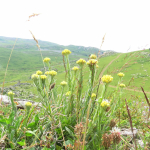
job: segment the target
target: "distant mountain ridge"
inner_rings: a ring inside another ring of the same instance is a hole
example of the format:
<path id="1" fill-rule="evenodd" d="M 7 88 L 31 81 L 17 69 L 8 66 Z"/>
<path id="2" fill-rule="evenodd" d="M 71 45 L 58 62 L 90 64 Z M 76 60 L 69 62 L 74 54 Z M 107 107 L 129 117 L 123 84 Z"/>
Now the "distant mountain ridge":
<path id="1" fill-rule="evenodd" d="M 42 50 L 59 50 L 61 51 L 66 48 L 74 52 L 87 51 L 95 53 L 98 53 L 99 49 L 94 47 L 86 47 L 82 46 L 68 45 L 67 46 L 61 45 L 54 43 L 46 41 L 38 40 L 40 46 Z M 15 49 L 26 50 L 30 49 L 35 50 L 37 50 L 36 44 L 34 40 L 32 39 L 24 39 L 18 38 L 17 42 L 15 46 Z M 0 47 L 8 48 L 12 48 L 13 45 L 16 39 L 16 38 L 0 36 Z M 100 53 L 102 54 L 104 51 L 101 50 Z"/>

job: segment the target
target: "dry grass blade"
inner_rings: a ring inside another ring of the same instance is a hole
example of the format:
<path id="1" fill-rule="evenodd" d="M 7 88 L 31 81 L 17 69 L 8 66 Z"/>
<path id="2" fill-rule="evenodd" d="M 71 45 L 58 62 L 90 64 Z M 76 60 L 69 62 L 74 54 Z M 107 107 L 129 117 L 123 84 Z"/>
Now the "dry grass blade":
<path id="1" fill-rule="evenodd" d="M 30 21 L 30 18 L 40 15 L 41 14 L 32 13 L 34 14 L 30 15 L 28 20 L 26 21 Z"/>
<path id="2" fill-rule="evenodd" d="M 144 90 L 142 86 L 141 88 L 145 96 L 147 103 L 149 107 L 148 119 L 149 119 L 150 113 L 150 103 Z"/>
<path id="3" fill-rule="evenodd" d="M 90 121 L 88 121 L 90 110 L 92 99 L 91 99 L 89 103 L 87 114 L 86 121 L 85 129 L 84 134 L 83 142 L 83 146 L 82 150 L 84 150 L 85 141 L 87 128 L 88 126 L 88 122 Z"/>
<path id="4" fill-rule="evenodd" d="M 41 56 L 44 67 L 44 68 L 46 72 L 46 68 L 45 65 L 43 61 L 43 58 L 42 53 L 40 47 L 38 43 L 38 41 L 30 30 L 29 30 L 34 40 L 36 41 L 38 49 L 39 49 Z"/>
<path id="5" fill-rule="evenodd" d="M 137 150 L 137 146 L 136 141 L 133 130 L 132 121 L 130 113 L 126 99 L 125 98 L 126 108 L 128 113 L 130 125 L 133 136 L 133 137 L 135 144 L 135 149 Z"/>
<path id="6" fill-rule="evenodd" d="M 12 54 L 13 51 L 17 41 L 17 37 L 15 41 L 15 42 L 11 51 L 9 59 L 7 65 L 4 78 L 2 89 L 1 95 L 4 95 L 3 94 L 3 92 L 5 80 L 7 72 L 8 67 Z M 2 96 L 1 96 L 0 105 L 1 105 L 2 100 Z"/>
<path id="7" fill-rule="evenodd" d="M 100 51 L 102 46 L 104 42 L 106 33 L 105 34 L 103 38 L 102 37 L 102 42 L 100 48 L 98 52 L 98 59 L 100 56 Z"/>
<path id="8" fill-rule="evenodd" d="M 62 129 L 60 119 L 59 121 L 60 127 L 63 139 L 65 147 L 65 150 L 67 150 L 65 140 L 63 133 L 63 130 Z"/>

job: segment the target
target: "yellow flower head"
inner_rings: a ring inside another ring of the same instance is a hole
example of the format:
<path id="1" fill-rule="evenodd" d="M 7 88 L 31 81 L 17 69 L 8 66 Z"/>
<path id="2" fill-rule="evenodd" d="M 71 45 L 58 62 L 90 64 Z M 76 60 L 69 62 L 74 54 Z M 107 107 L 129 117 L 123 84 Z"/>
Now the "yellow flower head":
<path id="1" fill-rule="evenodd" d="M 44 58 L 43 62 L 48 63 L 50 60 L 51 59 L 47 57 L 45 58 Z"/>
<path id="2" fill-rule="evenodd" d="M 96 63 L 96 68 L 100 68 L 99 67 Z"/>
<path id="3" fill-rule="evenodd" d="M 63 81 L 59 84 L 61 84 L 63 86 L 67 85 L 67 82 Z"/>
<path id="4" fill-rule="evenodd" d="M 75 66 L 71 69 L 74 71 L 76 71 L 80 69 L 76 66 Z"/>
<path id="5" fill-rule="evenodd" d="M 106 108 L 110 106 L 110 102 L 107 100 L 103 100 L 101 103 L 101 107 Z"/>
<path id="6" fill-rule="evenodd" d="M 71 93 L 71 91 L 69 91 L 64 95 L 69 96 Z"/>
<path id="7" fill-rule="evenodd" d="M 12 96 L 16 94 L 11 91 L 9 91 L 8 94 L 8 96 Z"/>
<path id="8" fill-rule="evenodd" d="M 91 54 L 90 57 L 92 59 L 96 59 L 98 57 L 94 54 Z"/>
<path id="9" fill-rule="evenodd" d="M 32 106 L 32 103 L 31 102 L 27 102 L 26 101 L 25 106 L 30 107 Z"/>
<path id="10" fill-rule="evenodd" d="M 121 83 L 119 86 L 122 88 L 126 87 L 125 86 L 125 84 Z"/>
<path id="11" fill-rule="evenodd" d="M 39 78 L 39 75 L 35 74 L 34 73 L 31 77 L 31 79 L 35 80 Z"/>
<path id="12" fill-rule="evenodd" d="M 67 49 L 65 49 L 62 51 L 62 55 L 68 56 L 67 55 L 71 54 L 71 51 Z"/>
<path id="13" fill-rule="evenodd" d="M 46 71 L 45 74 L 47 75 L 56 76 L 57 74 L 57 72 L 53 70 L 49 71 Z"/>
<path id="14" fill-rule="evenodd" d="M 46 75 L 42 75 L 39 77 L 43 80 L 44 80 L 48 77 Z"/>
<path id="15" fill-rule="evenodd" d="M 113 78 L 111 75 L 105 75 L 102 77 L 102 81 L 105 83 L 109 83 L 112 82 Z"/>
<path id="16" fill-rule="evenodd" d="M 80 60 L 76 61 L 76 63 L 82 66 L 87 62 L 83 59 L 78 59 Z"/>
<path id="17" fill-rule="evenodd" d="M 37 71 L 36 72 L 37 75 L 42 75 L 42 71 L 39 70 Z"/>
<path id="18" fill-rule="evenodd" d="M 95 99 L 96 98 L 96 94 L 94 93 L 92 93 L 91 98 L 91 99 Z"/>
<path id="19" fill-rule="evenodd" d="M 121 72 L 117 74 L 119 77 L 123 77 L 125 75 Z"/>
<path id="20" fill-rule="evenodd" d="M 99 62 L 95 59 L 90 59 L 87 63 L 87 65 L 94 65 L 98 63 Z"/>

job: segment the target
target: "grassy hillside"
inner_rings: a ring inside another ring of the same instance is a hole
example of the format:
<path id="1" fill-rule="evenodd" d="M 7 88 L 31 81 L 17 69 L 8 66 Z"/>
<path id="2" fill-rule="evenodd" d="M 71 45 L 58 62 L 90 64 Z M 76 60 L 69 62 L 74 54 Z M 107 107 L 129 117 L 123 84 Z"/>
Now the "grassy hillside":
<path id="1" fill-rule="evenodd" d="M 150 79 L 150 72 L 149 68 L 150 56 L 150 51 L 146 50 L 127 53 L 115 53 L 106 57 L 99 57 L 98 62 L 99 68 L 96 68 L 96 74 L 94 84 L 91 89 L 92 78 L 90 78 L 90 70 L 93 74 L 93 69 L 89 70 L 89 66 L 85 64 L 83 68 L 83 74 L 79 74 L 81 70 L 78 71 L 75 78 L 68 72 L 70 76 L 66 77 L 61 50 L 41 50 L 43 57 L 50 57 L 52 69 L 56 70 L 57 74 L 52 81 L 48 84 L 48 78 L 43 80 L 38 78 L 34 80 L 38 88 L 34 86 L 33 82 L 30 78 L 33 73 L 38 70 L 43 70 L 43 64 L 39 50 L 24 50 L 14 49 L 6 77 L 5 90 L 4 94 L 11 90 L 15 93 L 15 99 L 16 97 L 27 99 L 34 101 L 42 102 L 42 106 L 43 110 L 35 112 L 32 116 L 36 115 L 33 120 L 37 119 L 38 115 L 43 117 L 50 109 L 50 113 L 47 116 L 59 118 L 58 121 L 62 123 L 62 129 L 58 131 L 58 124 L 57 122 L 56 130 L 59 137 L 62 138 L 61 130 L 63 130 L 65 139 L 67 142 L 71 139 L 68 133 L 68 128 L 73 133 L 75 132 L 74 128 L 78 119 L 87 124 L 88 128 L 82 133 L 87 133 L 86 137 L 87 141 L 86 146 L 88 145 L 92 150 L 94 145 L 95 149 L 99 149 L 100 141 L 104 147 L 103 137 L 110 132 L 110 137 L 112 141 L 111 130 L 110 125 L 113 120 L 115 126 L 122 130 L 132 128 L 131 125 L 140 131 L 137 138 L 140 137 L 144 143 L 149 142 L 149 130 L 146 128 L 150 125 L 147 121 L 148 109 L 148 105 L 145 99 L 145 97 L 141 89 L 141 85 L 143 87 L 148 97 L 150 96 L 150 87 L 149 83 Z M 11 49 L 2 47 L 1 46 L 0 51 L 4 54 L 0 56 L 1 64 L 0 80 L 2 83 L 6 66 Z M 76 65 L 77 66 L 76 62 L 79 58 L 83 58 L 87 61 L 89 58 L 86 52 L 82 51 L 81 53 L 73 50 L 74 46 L 70 50 L 73 52 L 69 56 L 70 64 L 71 68 Z M 129 147 L 134 147 L 130 145 L 131 139 L 121 134 L 119 129 L 117 135 L 121 136 L 119 143 L 122 143 L 113 149 L 115 149 L 123 149 L 125 143 L 123 143 L 125 140 Z M 124 89 L 120 88 L 116 88 L 118 84 L 119 78 L 117 74 L 122 71 L 125 75 L 122 82 L 127 86 Z M 110 84 L 99 82 L 101 77 L 107 74 L 113 76 L 113 80 Z M 32 128 L 37 123 L 31 122 L 27 127 L 31 127 L 31 133 L 37 128 L 42 127 L 45 120 L 40 123 L 41 120 L 37 120 L 39 121 L 36 128 Z M 71 89 L 68 84 L 63 86 L 59 84 L 64 80 L 71 83 Z M 6 107 L 0 112 L 6 112 L 11 111 Z M 71 92 L 70 89 L 72 90 L 73 95 L 67 96 L 66 93 Z M 83 89 L 81 95 L 79 93 L 82 86 L 81 80 L 83 83 Z M 91 97 L 92 93 L 96 93 L 94 98 Z M 51 84 L 53 86 L 55 82 L 55 87 L 51 89 Z M 108 105 L 103 106 L 104 102 L 108 104 Z M 90 64 L 92 69 L 94 64 Z M 131 115 L 132 122 L 129 121 Z M 4 123 L 4 118 L 0 121 Z M 81 127 L 85 127 L 84 126 L 80 122 Z M 21 139 L 29 135 L 24 135 Z M 48 126 L 51 121 L 48 120 Z M 11 108 L 16 111 L 15 107 Z M 70 77 L 70 81 L 66 79 Z M 55 109 L 57 113 L 53 113 Z M 72 140 L 77 136 L 73 136 Z M 94 140 L 98 140 L 96 144 Z M 145 132 L 148 138 L 146 139 Z M 22 83 L 18 82 L 19 79 Z M 95 52 L 91 51 L 89 52 L 93 53 Z M 60 116 L 55 114 L 61 114 Z M 27 122 L 26 124 L 21 126 L 26 126 Z M 19 132 L 19 129 L 15 130 Z M 94 142 L 91 142 L 91 138 Z M 95 137 L 96 135 L 100 137 Z M 111 150 L 114 145 L 112 145 Z M 59 146 L 63 146 L 58 144 Z"/>
<path id="2" fill-rule="evenodd" d="M 98 81 L 100 72 L 106 67 L 106 69 L 103 74 L 111 74 L 114 79 L 110 86 L 108 93 L 108 98 L 115 88 L 118 82 L 118 78 L 117 73 L 121 71 L 125 73 L 125 76 L 123 81 L 126 85 L 126 91 L 130 94 L 127 94 L 132 96 L 133 92 L 137 92 L 141 97 L 142 93 L 138 92 L 139 89 L 141 92 L 141 85 L 146 91 L 150 91 L 149 81 L 150 79 L 150 70 L 148 69 L 150 60 L 150 50 L 145 50 L 143 51 L 139 51 L 127 53 L 119 54 L 117 53 L 113 55 L 105 57 L 101 57 L 99 60 L 99 67 L 97 71 L 95 86 L 97 86 Z M 35 46 L 35 49 L 31 50 L 14 49 L 9 65 L 7 74 L 5 87 L 16 84 L 19 80 L 22 82 L 27 82 L 32 83 L 30 77 L 35 71 L 43 69 L 43 64 L 40 53 Z M 58 72 L 56 83 L 58 84 L 65 79 L 65 75 L 63 63 L 63 58 L 61 54 L 61 49 L 57 50 L 53 50 L 47 49 L 46 51 L 46 46 L 50 46 L 50 44 L 54 46 L 58 44 L 47 42 L 41 41 L 45 47 L 45 49 L 41 49 L 43 57 L 51 57 L 51 64 L 52 68 Z M 88 51 L 86 47 L 69 46 L 72 52 L 70 56 L 71 67 L 77 64 L 75 63 L 79 58 L 83 58 L 87 60 L 90 53 L 97 53 L 98 51 L 91 50 L 89 47 Z M 4 77 L 5 70 L 11 50 L 12 49 L 6 48 L 3 44 L 0 48 L 0 53 L 2 54 L 0 57 L 0 70 L 1 68 L 0 76 L 1 86 L 3 81 Z M 32 40 L 22 40 L 21 38 L 19 43 L 23 48 L 23 43 L 27 43 L 32 45 L 34 47 L 36 42 Z M 89 72 L 89 68 L 85 65 L 84 72 L 84 82 L 86 83 L 88 80 Z M 35 95 L 37 93 L 32 86 L 32 91 Z M 12 46 L 11 40 L 15 39 L 9 39 L 10 45 Z M 4 39 L 0 38 L 7 42 L 8 38 Z M 113 60 L 114 60 L 109 66 L 107 65 Z M 117 58 L 118 54 L 120 56 Z M 30 91 L 30 89 L 25 89 Z"/>
<path id="3" fill-rule="evenodd" d="M 43 65 L 40 52 L 36 46 L 36 44 L 34 40 L 26 39 L 18 39 L 15 46 L 9 65 L 9 66 L 6 78 L 6 82 L 20 80 L 28 80 L 31 74 L 36 70 L 42 69 Z M 44 41 L 39 40 L 39 44 L 42 52 L 43 57 L 50 57 L 52 61 L 51 60 L 53 68 L 59 72 L 62 72 L 62 63 L 63 59 L 61 53 L 62 50 L 66 48 L 71 50 L 72 54 L 70 58 L 71 62 L 72 63 L 76 61 L 77 59 L 82 58 L 86 58 L 92 53 L 93 53 L 97 54 L 99 50 L 98 48 L 91 47 L 75 46 L 73 45 L 65 46 L 50 42 Z M 4 74 L 10 54 L 16 38 L 12 38 L 4 37 L 0 36 L 0 70 L 1 68 L 0 77 L 0 82 L 2 82 L 4 77 Z M 102 55 L 103 51 L 101 51 Z"/>

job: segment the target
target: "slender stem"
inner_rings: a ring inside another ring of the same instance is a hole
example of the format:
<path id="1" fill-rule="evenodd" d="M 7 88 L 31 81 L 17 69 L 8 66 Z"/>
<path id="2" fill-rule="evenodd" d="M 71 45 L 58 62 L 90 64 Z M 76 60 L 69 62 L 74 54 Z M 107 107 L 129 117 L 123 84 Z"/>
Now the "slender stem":
<path id="1" fill-rule="evenodd" d="M 92 100 L 92 98 L 89 103 L 88 108 L 86 120 L 85 130 L 84 135 L 83 142 L 83 146 L 82 150 L 84 150 L 85 141 L 87 128 L 88 126 L 88 121 L 90 109 Z"/>

